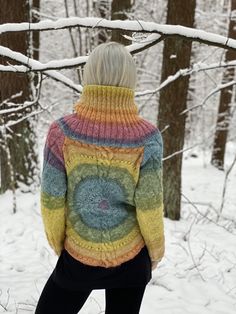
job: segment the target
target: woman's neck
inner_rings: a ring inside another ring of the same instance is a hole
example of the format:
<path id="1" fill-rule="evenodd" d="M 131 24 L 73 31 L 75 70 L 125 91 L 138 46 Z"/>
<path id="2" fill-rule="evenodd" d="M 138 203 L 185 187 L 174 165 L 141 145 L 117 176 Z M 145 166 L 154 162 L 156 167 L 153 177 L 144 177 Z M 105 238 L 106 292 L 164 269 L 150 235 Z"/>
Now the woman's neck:
<path id="1" fill-rule="evenodd" d="M 105 123 L 118 123 L 131 124 L 138 121 L 140 118 L 138 114 L 138 108 L 134 101 L 134 90 L 129 88 L 113 86 L 97 85 L 85 85 L 82 92 L 79 102 L 74 105 L 74 108 L 77 114 L 82 118 L 90 119 L 98 122 Z"/>

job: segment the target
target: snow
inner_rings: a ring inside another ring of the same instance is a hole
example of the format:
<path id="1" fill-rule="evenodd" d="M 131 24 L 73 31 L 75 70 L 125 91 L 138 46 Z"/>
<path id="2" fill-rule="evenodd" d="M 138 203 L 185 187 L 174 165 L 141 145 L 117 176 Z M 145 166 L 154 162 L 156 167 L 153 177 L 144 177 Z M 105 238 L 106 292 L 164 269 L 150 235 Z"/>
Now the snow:
<path id="1" fill-rule="evenodd" d="M 59 60 L 52 60 L 46 63 L 37 62 L 36 60 L 32 59 L 30 59 L 31 63 L 31 69 L 35 71 L 43 71 L 53 69 L 59 69 L 63 68 L 74 67 L 87 62 L 88 56 L 84 56 L 80 57 L 72 58 L 67 58 Z M 25 66 L 14 66 L 16 65 L 6 66 L 0 65 L 0 71 L 15 71 L 25 72 L 29 69 Z M 11 54 L 12 59 L 19 57 L 18 53 L 13 51 L 9 49 L 7 52 L 11 51 L 14 54 Z M 26 59 L 23 59 L 24 57 L 28 59 L 28 57 L 27 57 L 22 54 L 21 54 L 19 62 L 22 62 Z M 6 50 L 2 49 L 1 50 L 1 45 L 0 48 L 0 54 L 4 55 L 4 51 L 6 54 Z M 36 63 L 32 62 L 32 60 L 36 61 Z"/>
<path id="2" fill-rule="evenodd" d="M 222 214 L 222 218 L 216 223 L 216 211 L 220 206 L 225 172 L 216 170 L 209 162 L 210 154 L 202 154 L 196 150 L 197 158 L 191 157 L 192 152 L 185 152 L 183 164 L 182 211 L 182 217 L 180 221 L 172 221 L 165 218 L 166 251 L 164 258 L 152 274 L 152 278 L 145 291 L 140 314 L 234 314 L 236 310 L 236 197 L 235 191 L 236 179 L 236 168 L 231 172 L 227 186 L 226 201 Z M 34 309 L 41 291 L 56 263 L 57 258 L 47 243 L 43 228 L 39 207 L 39 190 L 33 194 L 21 193 L 17 192 L 17 213 L 12 215 L 12 196 L 9 191 L 0 197 L 0 213 L 1 217 L 0 228 L 0 313 L 34 313 Z M 80 312 L 82 314 L 96 314 L 105 309 L 105 290 L 93 290 Z M 228 142 L 226 163 L 229 168 L 235 154 L 236 147 Z M 7 307 L 5 311 L 2 306 Z"/>
<path id="3" fill-rule="evenodd" d="M 149 35 L 146 39 L 139 42 L 134 43 L 131 45 L 126 46 L 127 49 L 130 53 L 136 50 L 138 50 L 145 47 L 146 46 L 151 43 L 156 41 L 160 39 L 162 37 L 158 34 L 153 34 Z M 129 36 L 125 36 L 123 37 L 130 38 Z"/>
<path id="4" fill-rule="evenodd" d="M 42 70 L 44 66 L 43 64 L 42 64 L 38 61 L 28 57 L 19 52 L 13 51 L 10 49 L 6 47 L 2 46 L 0 46 L 0 56 L 4 56 L 17 61 L 25 66 L 29 70 L 32 68 L 36 70 Z M 76 84 L 71 80 L 62 74 L 55 70 L 45 70 L 44 73 L 55 80 L 60 82 L 67 86 L 71 87 L 73 89 L 79 93 L 82 91 L 82 86 Z M 55 66 L 55 62 L 52 61 L 48 63 L 50 64 L 54 64 Z M 69 61 L 68 60 L 64 60 L 65 64 Z M 21 68 L 22 70 L 22 66 L 20 66 Z M 14 67 L 14 65 L 11 66 Z"/>
<path id="5" fill-rule="evenodd" d="M 95 17 L 87 17 L 83 18 L 79 17 L 70 17 L 68 18 L 60 18 L 56 21 L 48 20 L 44 20 L 37 23 L 29 23 L 25 22 L 21 23 L 8 23 L 0 25 L 0 34 L 7 32 L 19 31 L 40 30 L 53 30 L 79 26 L 84 27 L 96 28 L 97 27 L 110 28 L 110 29 L 114 28 L 118 29 L 129 30 L 139 32 L 144 32 L 157 33 L 163 35 L 183 36 L 184 37 L 190 38 L 196 41 L 200 40 L 203 41 L 208 42 L 214 45 L 224 45 L 227 47 L 236 49 L 236 39 L 228 38 L 224 36 L 198 29 L 191 28 L 180 25 L 176 25 L 160 24 L 153 22 L 146 22 L 142 20 L 137 20 L 133 21 L 127 20 L 108 20 Z"/>

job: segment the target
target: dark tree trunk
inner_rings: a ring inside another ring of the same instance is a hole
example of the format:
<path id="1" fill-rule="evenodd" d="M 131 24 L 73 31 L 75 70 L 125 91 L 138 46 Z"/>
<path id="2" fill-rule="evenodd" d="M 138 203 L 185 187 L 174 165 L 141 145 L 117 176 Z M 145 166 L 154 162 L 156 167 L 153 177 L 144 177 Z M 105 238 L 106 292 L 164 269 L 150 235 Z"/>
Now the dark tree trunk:
<path id="1" fill-rule="evenodd" d="M 231 112 L 231 108 L 230 104 L 232 99 L 233 85 L 226 88 L 221 91 L 217 118 L 215 134 L 214 139 L 211 163 L 220 170 L 224 170 L 224 161 L 227 139 L 228 133 L 228 129 L 230 124 Z M 235 68 L 226 68 L 223 74 L 222 84 L 229 82 L 234 79 L 235 73 Z M 235 20 L 234 15 L 232 16 L 229 23 L 228 37 L 236 39 L 236 24 Z M 229 62 L 236 59 L 236 52 L 232 50 L 227 50 L 225 56 L 225 61 Z M 236 9 L 236 0 L 231 0 L 231 13 Z"/>
<path id="2" fill-rule="evenodd" d="M 32 32 L 33 52 L 33 57 L 35 60 L 39 60 L 39 56 L 40 38 L 40 33 L 39 31 L 36 31 Z M 33 9 L 39 11 L 40 11 L 40 0 L 33 0 Z M 33 14 L 32 17 L 32 22 L 35 23 L 40 21 L 40 19 L 38 15 L 37 14 Z"/>
<path id="3" fill-rule="evenodd" d="M 100 0 L 99 2 L 95 1 L 98 6 L 97 11 L 98 11 L 101 18 L 109 19 L 110 15 L 110 1 L 106 0 Z M 101 29 L 99 30 L 98 31 L 98 45 L 102 43 L 106 42 L 109 37 L 109 31 L 108 31 L 105 29 Z"/>
<path id="4" fill-rule="evenodd" d="M 111 10 L 111 20 L 117 20 L 115 19 L 124 20 L 128 19 L 125 13 L 125 12 L 129 12 L 131 10 L 133 2 L 130 0 L 114 0 L 112 1 Z M 122 36 L 122 34 L 125 35 L 131 36 L 132 34 L 133 33 L 129 31 L 125 31 L 113 30 L 111 40 L 114 41 L 118 42 L 122 44 L 126 45 L 130 44 L 130 40 L 129 40 Z"/>
<path id="5" fill-rule="evenodd" d="M 0 194 L 9 189 L 14 190 L 19 187 L 19 183 L 23 183 L 29 186 L 35 181 L 35 172 L 38 163 L 35 151 L 35 134 L 28 119 L 26 119 L 6 130 L 5 135 L 0 134 L 0 175 L 1 181 Z M 1 73 L 0 78 L 0 103 L 18 93 L 22 93 L 21 95 L 12 99 L 12 103 L 21 104 L 28 100 L 31 100 L 31 83 L 28 74 L 23 74 L 10 72 L 8 73 Z M 29 21 L 29 5 L 27 0 L 12 0 L 10 1 L 0 0 L 0 23 Z M 27 32 L 11 32 L 0 35 L 0 45 L 6 46 L 13 50 L 21 52 L 25 55 L 29 55 L 29 36 Z M 0 119 L 0 123 L 4 125 L 9 121 L 17 120 L 30 113 L 30 109 L 17 111 L 16 115 L 15 113 L 1 115 Z M 17 105 L 3 104 L 0 109 L 17 108 Z M 15 63 L 5 58 L 0 58 L 0 64 Z"/>
<path id="6" fill-rule="evenodd" d="M 32 58 L 36 60 L 39 60 L 40 39 L 40 31 L 35 31 L 31 33 L 32 39 Z M 40 0 L 33 0 L 32 4 L 32 8 L 35 10 L 40 11 Z M 35 23 L 40 21 L 40 16 L 35 13 L 33 13 L 32 16 L 32 23 Z M 34 78 L 34 85 L 37 86 L 39 77 L 35 73 Z"/>
<path id="7" fill-rule="evenodd" d="M 179 115 L 187 106 L 187 98 L 189 83 L 189 76 L 185 76 L 180 78 L 160 91 L 160 97 L 158 115 L 158 125 L 160 130 L 164 130 L 166 126 L 170 126 L 163 132 L 164 152 L 164 158 L 183 149 L 185 132 L 185 115 Z M 164 161 L 163 168 L 164 200 L 165 216 L 177 221 L 180 218 L 181 208 L 181 182 L 182 160 L 182 153 Z M 161 81 L 163 81 L 169 76 L 174 74 L 180 69 L 189 67 L 192 47 L 191 42 L 181 39 L 171 38 L 165 40 L 164 45 L 162 71 Z M 168 0 L 167 24 L 179 24 L 184 26 L 193 27 L 194 23 L 194 17 L 196 4 L 196 0 Z"/>

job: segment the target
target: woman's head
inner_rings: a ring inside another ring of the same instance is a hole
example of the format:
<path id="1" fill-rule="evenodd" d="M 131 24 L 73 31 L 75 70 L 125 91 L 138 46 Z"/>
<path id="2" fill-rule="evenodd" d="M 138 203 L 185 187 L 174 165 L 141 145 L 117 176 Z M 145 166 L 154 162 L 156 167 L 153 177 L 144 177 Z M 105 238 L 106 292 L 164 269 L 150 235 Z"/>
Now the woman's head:
<path id="1" fill-rule="evenodd" d="M 89 56 L 87 63 L 85 65 L 83 75 L 83 85 L 109 85 L 130 88 L 135 90 L 136 82 L 136 67 L 135 62 L 133 58 L 126 48 L 121 44 L 114 42 L 110 42 L 101 44 L 94 49 Z"/>

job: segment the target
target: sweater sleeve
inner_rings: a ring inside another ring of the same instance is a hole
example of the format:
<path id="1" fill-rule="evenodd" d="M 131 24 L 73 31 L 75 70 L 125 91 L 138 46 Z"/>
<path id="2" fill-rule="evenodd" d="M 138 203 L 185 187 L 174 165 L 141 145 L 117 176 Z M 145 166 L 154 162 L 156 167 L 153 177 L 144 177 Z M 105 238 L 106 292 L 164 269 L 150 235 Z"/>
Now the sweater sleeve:
<path id="1" fill-rule="evenodd" d="M 41 192 L 40 196 L 41 206 L 41 213 L 43 221 L 45 233 L 49 244 L 56 254 L 59 256 L 64 245 L 65 231 L 65 218 L 66 200 L 67 182 L 67 178 L 62 148 L 64 141 L 64 134 L 55 120 L 50 126 L 47 136 L 43 154 L 43 166 L 41 180 Z"/>
<path id="2" fill-rule="evenodd" d="M 136 214 L 140 229 L 148 250 L 151 261 L 160 261 L 164 255 L 165 247 L 164 222 L 163 215 L 164 217 L 163 192 L 163 181 L 162 177 L 163 171 L 162 167 L 163 147 L 163 142 L 161 132 L 157 129 L 156 133 L 148 141 L 145 145 L 144 150 L 143 159 L 140 168 L 139 179 L 136 187 L 134 201 L 135 199 Z"/>

